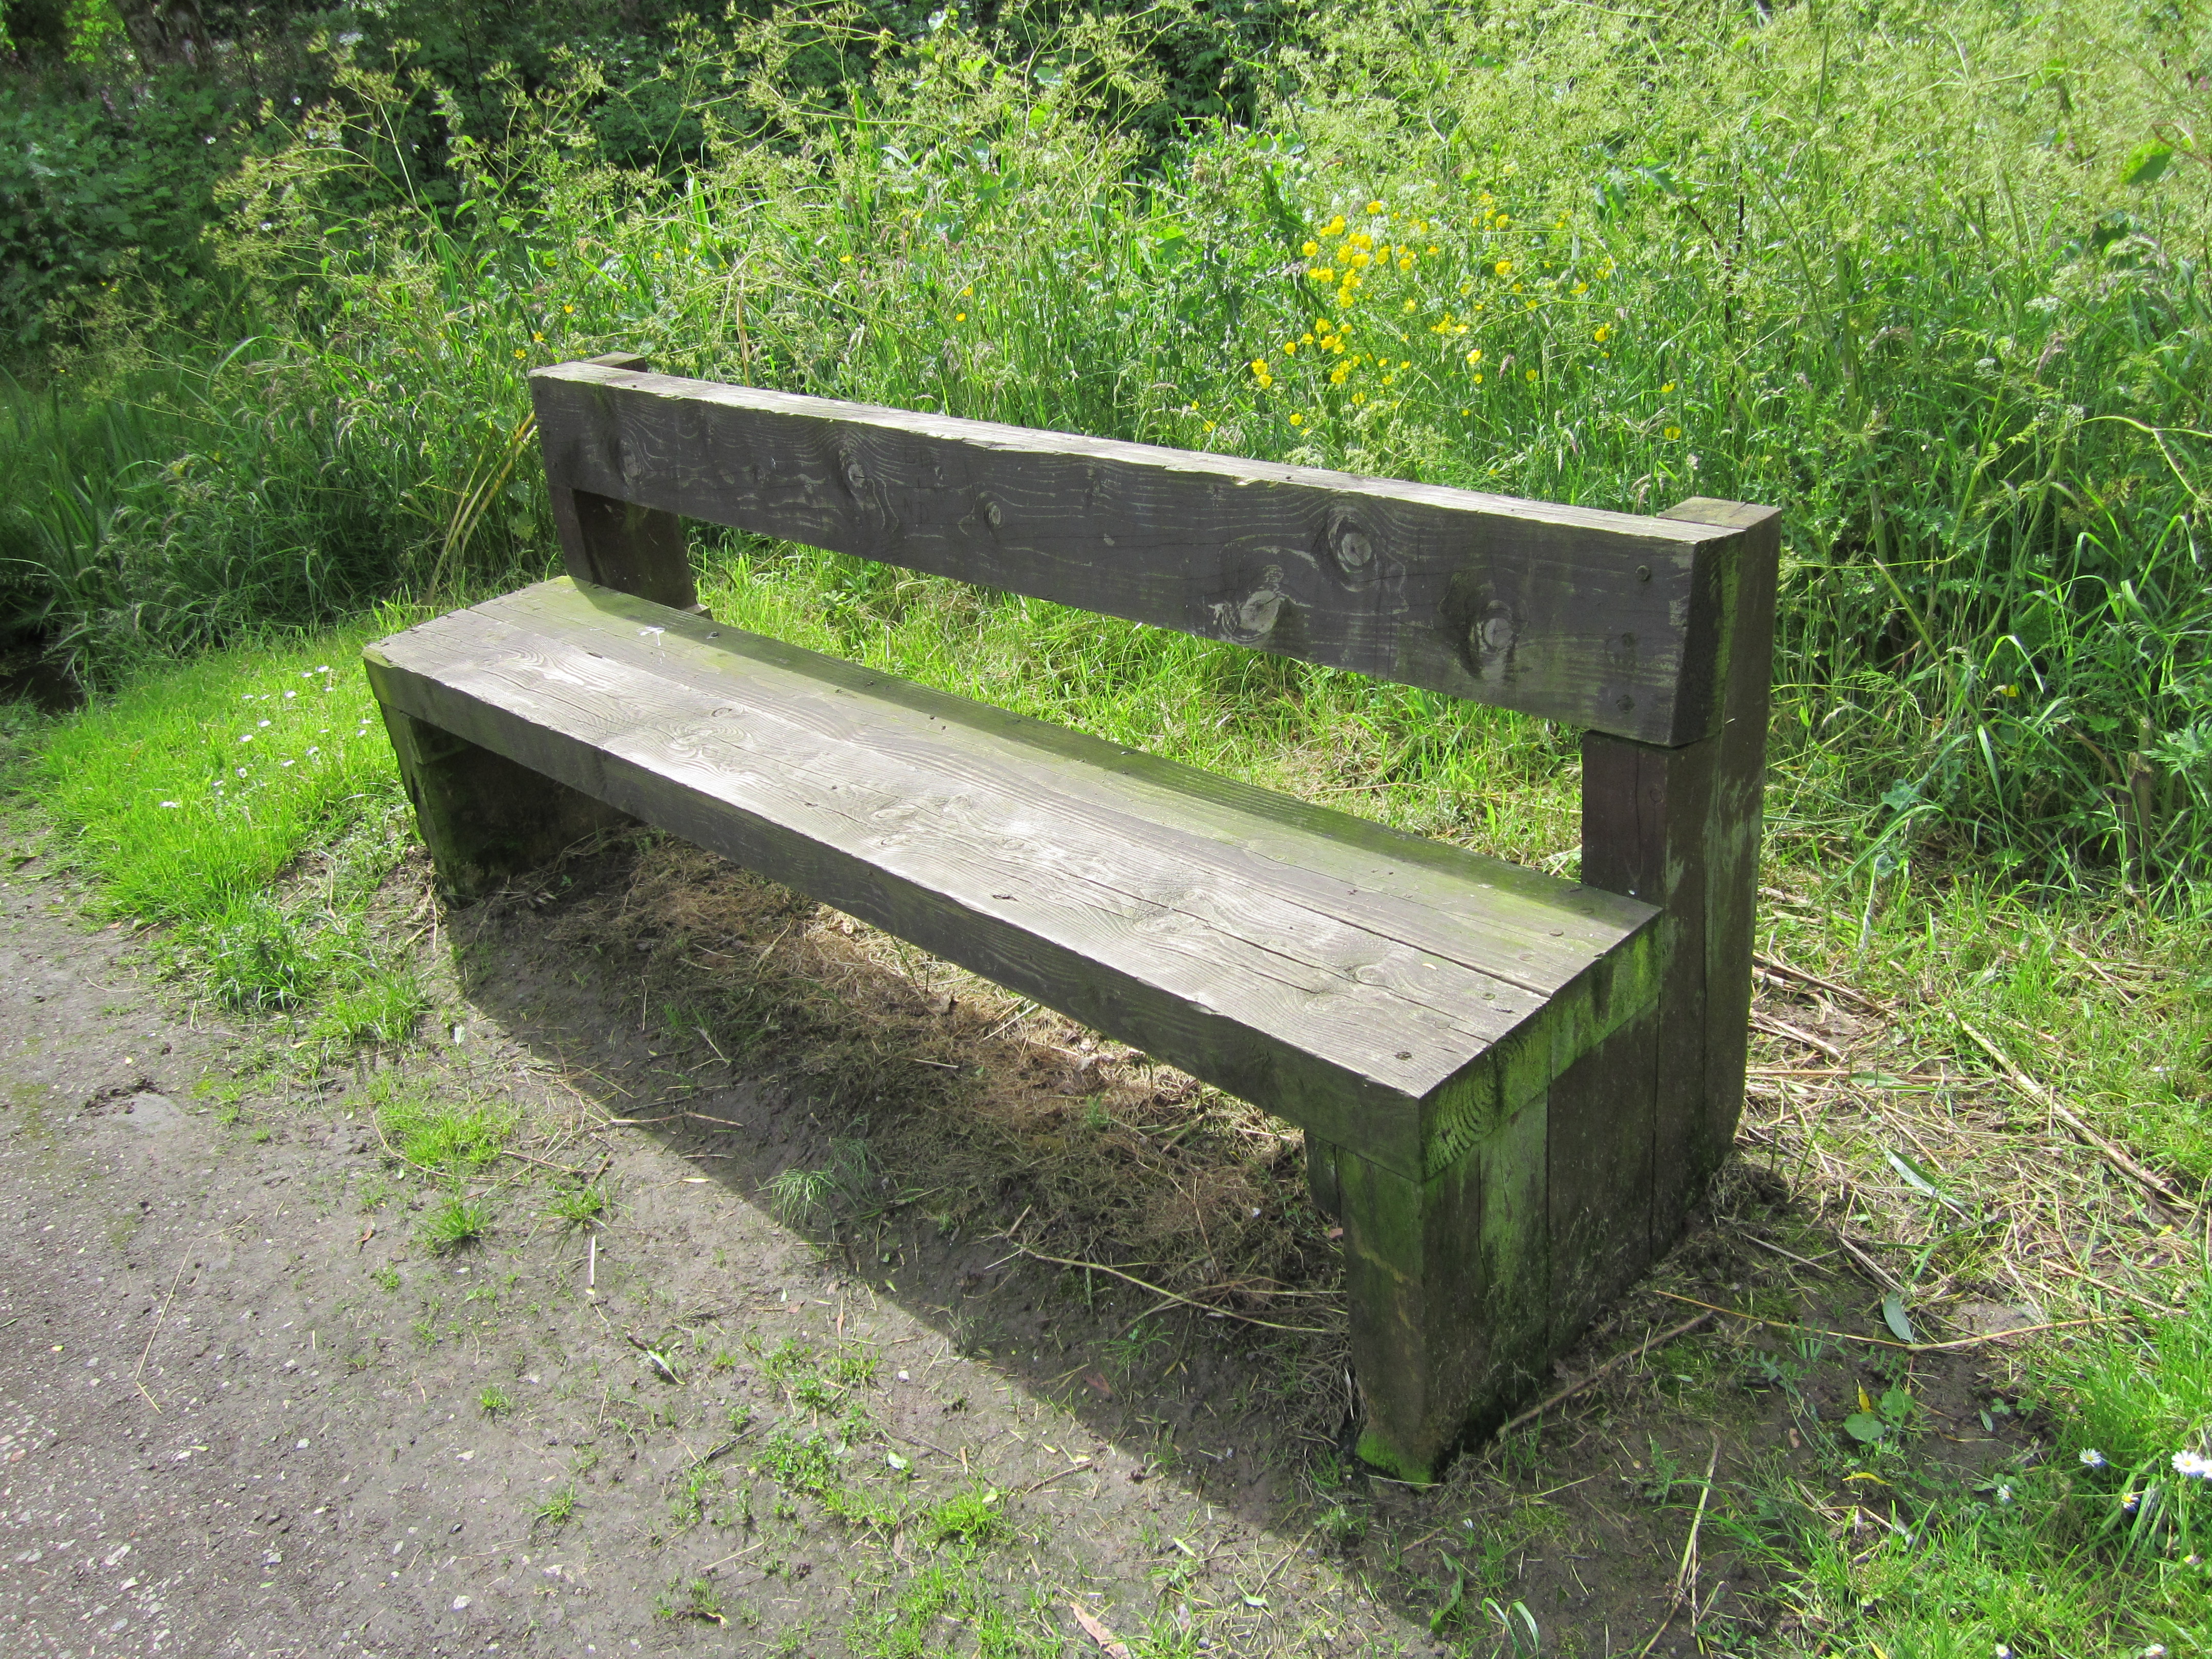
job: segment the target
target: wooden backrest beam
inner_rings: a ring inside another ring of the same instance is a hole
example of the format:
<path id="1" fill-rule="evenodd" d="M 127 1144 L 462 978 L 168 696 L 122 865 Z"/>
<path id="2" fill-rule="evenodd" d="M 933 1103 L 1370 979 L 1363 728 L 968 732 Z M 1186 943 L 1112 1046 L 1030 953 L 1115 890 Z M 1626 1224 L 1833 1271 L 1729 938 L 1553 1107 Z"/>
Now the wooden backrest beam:
<path id="1" fill-rule="evenodd" d="M 1730 592 L 1747 544 L 1743 526 L 1634 515 L 886 409 L 653 374 L 620 360 L 561 364 L 532 374 L 543 449 L 572 574 L 674 605 L 690 602 L 678 517 L 696 518 L 1492 703 L 1651 744 L 1676 747 L 1711 736 L 1721 722 Z"/>

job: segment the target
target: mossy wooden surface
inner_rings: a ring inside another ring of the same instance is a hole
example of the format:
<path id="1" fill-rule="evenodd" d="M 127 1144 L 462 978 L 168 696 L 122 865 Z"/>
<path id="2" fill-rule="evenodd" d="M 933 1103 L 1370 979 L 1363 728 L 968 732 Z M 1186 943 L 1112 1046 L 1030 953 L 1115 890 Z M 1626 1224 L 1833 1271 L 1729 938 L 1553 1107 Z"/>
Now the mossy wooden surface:
<path id="1" fill-rule="evenodd" d="M 1772 512 L 1703 499 L 1645 520 L 650 376 L 625 357 L 532 376 L 569 580 L 548 583 L 427 623 L 370 648 L 369 670 L 443 884 L 466 896 L 626 814 L 722 853 L 1267 1107 L 1306 1128 L 1313 1200 L 1343 1220 L 1353 1361 L 1365 1412 L 1360 1455 L 1403 1480 L 1431 1480 L 1460 1444 L 1503 1419 L 1605 1304 L 1669 1246 L 1729 1140 L 1741 1097 L 1776 556 Z M 1583 723 L 1583 885 L 1561 882 L 721 625 L 695 613 L 680 514 L 702 517 Z"/>

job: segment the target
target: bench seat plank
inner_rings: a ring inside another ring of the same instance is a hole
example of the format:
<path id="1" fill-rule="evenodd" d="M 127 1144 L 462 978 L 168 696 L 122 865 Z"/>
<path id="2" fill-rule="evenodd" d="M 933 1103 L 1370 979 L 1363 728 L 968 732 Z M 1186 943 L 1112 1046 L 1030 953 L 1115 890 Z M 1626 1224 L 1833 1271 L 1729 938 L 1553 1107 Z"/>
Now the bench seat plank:
<path id="1" fill-rule="evenodd" d="M 438 618 L 370 648 L 369 668 L 386 703 L 870 921 L 1418 1179 L 1540 1093 L 1577 1057 L 1649 1004 L 1656 979 L 1651 908 L 1548 878 L 605 589 L 562 579 Z"/>

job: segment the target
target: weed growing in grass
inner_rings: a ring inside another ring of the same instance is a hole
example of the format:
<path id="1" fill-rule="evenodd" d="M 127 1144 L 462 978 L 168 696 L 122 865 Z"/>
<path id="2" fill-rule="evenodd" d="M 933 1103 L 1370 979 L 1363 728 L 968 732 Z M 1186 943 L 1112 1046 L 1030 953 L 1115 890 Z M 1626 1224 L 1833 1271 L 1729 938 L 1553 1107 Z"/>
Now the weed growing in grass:
<path id="1" fill-rule="evenodd" d="M 457 1193 L 447 1197 L 429 1212 L 422 1224 L 422 1236 L 434 1252 L 446 1253 L 480 1242 L 490 1231 L 493 1220 L 489 1206 Z"/>
<path id="2" fill-rule="evenodd" d="M 800 1435 L 788 1425 L 779 1426 L 764 1448 L 759 1467 L 789 1490 L 820 1499 L 842 1482 L 841 1452 L 837 1445 L 818 1431 Z"/>
<path id="3" fill-rule="evenodd" d="M 1018 1656 L 1054 1654 L 1065 1650 L 1057 1637 L 1044 1638 L 1027 1629 L 1009 1613 L 975 1560 L 965 1558 L 931 1561 L 891 1598 L 890 1605 L 855 1617 L 844 1632 L 848 1649 L 869 1659 L 915 1659 L 940 1650 L 941 1631 L 947 1621 L 964 1626 L 972 1632 L 975 1652 L 990 1659 L 1017 1659 Z"/>
<path id="4" fill-rule="evenodd" d="M 489 1386 L 479 1395 L 478 1405 L 486 1416 L 495 1418 L 512 1411 L 514 1404 L 509 1395 L 502 1389 L 495 1386 Z"/>
<path id="5" fill-rule="evenodd" d="M 787 1168 L 771 1180 L 769 1189 L 771 1204 L 787 1225 L 803 1228 L 829 1219 L 841 1204 L 848 1207 L 860 1204 L 869 1194 L 872 1166 L 866 1141 L 860 1138 L 836 1137 L 830 1140 L 828 1161 L 819 1169 Z"/>

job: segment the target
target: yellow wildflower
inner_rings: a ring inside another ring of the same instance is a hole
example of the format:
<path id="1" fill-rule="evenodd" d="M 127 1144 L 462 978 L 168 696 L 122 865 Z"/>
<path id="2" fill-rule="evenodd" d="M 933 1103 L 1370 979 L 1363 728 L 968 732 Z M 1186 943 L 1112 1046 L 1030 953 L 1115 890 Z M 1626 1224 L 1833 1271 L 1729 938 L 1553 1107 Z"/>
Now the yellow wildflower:
<path id="1" fill-rule="evenodd" d="M 1512 262 L 1509 259 L 1501 258 L 1496 262 L 1493 268 L 1495 276 L 1504 277 L 1510 275 L 1513 269 Z"/>
<path id="2" fill-rule="evenodd" d="M 1364 267 L 1370 263 L 1371 256 L 1364 251 L 1355 251 L 1347 256 L 1347 264 L 1357 269 Z"/>
<path id="3" fill-rule="evenodd" d="M 515 349 L 513 356 L 517 359 L 523 359 L 527 356 L 522 349 Z"/>
<path id="4" fill-rule="evenodd" d="M 1288 417 L 1289 422 L 1294 426 L 1298 426 L 1304 424 L 1304 417 L 1301 413 L 1293 412 Z"/>
<path id="5" fill-rule="evenodd" d="M 1328 377 L 1331 384 L 1340 386 L 1345 382 L 1350 371 L 1349 365 L 1340 363 L 1331 370 Z"/>
<path id="6" fill-rule="evenodd" d="M 1349 245 L 1363 250 L 1371 250 L 1375 245 L 1373 237 L 1366 232 L 1358 232 L 1348 238 Z"/>
<path id="7" fill-rule="evenodd" d="M 1408 299 L 1403 302 L 1402 310 L 1407 313 L 1413 313 L 1418 309 L 1418 305 L 1416 300 Z"/>
<path id="8" fill-rule="evenodd" d="M 1310 269 L 1307 274 L 1312 279 L 1323 283 L 1334 279 L 1335 273 L 1331 268 L 1324 266 Z"/>
<path id="9" fill-rule="evenodd" d="M 1315 337 L 1312 333 L 1309 332 L 1300 335 L 1298 343 L 1303 345 L 1310 346 L 1315 343 Z"/>
<path id="10" fill-rule="evenodd" d="M 541 332 L 533 331 L 532 337 L 533 342 L 541 343 L 544 341 L 544 335 Z"/>
<path id="11" fill-rule="evenodd" d="M 1321 233 L 1324 237 L 1332 237 L 1342 234 L 1347 223 L 1341 214 L 1334 216 Z"/>
<path id="12" fill-rule="evenodd" d="M 1594 331 L 1594 339 L 1597 343 L 1603 344 L 1609 337 L 1611 331 L 1610 325 L 1601 325 Z"/>
<path id="13" fill-rule="evenodd" d="M 854 256 L 849 253 L 840 255 L 840 264 L 849 264 L 854 263 Z"/>
<path id="14" fill-rule="evenodd" d="M 1681 429 L 1678 426 L 1669 425 L 1664 428 L 1664 435 L 1668 441 L 1679 440 L 1681 435 Z"/>
<path id="15" fill-rule="evenodd" d="M 564 314 L 574 314 L 574 306 L 568 304 L 564 304 L 562 307 Z"/>
<path id="16" fill-rule="evenodd" d="M 1301 254 L 1310 259 L 1318 256 L 1320 250 L 1318 242 L 1310 240 L 1302 244 Z"/>
<path id="17" fill-rule="evenodd" d="M 1416 262 L 1413 256 L 1401 253 L 1397 262 L 1398 268 L 1402 271 L 1413 269 Z"/>
<path id="18" fill-rule="evenodd" d="M 972 286 L 964 287 L 960 292 L 959 297 L 963 298 L 972 297 L 973 290 Z"/>
<path id="19" fill-rule="evenodd" d="M 1578 282 L 1574 286 L 1571 291 L 1575 295 L 1579 295 L 1587 292 L 1588 285 L 1586 282 Z"/>
<path id="20" fill-rule="evenodd" d="M 966 321 L 966 313 L 963 311 L 956 313 L 955 321 L 959 323 Z"/>
<path id="21" fill-rule="evenodd" d="M 1383 203 L 1378 200 L 1370 200 L 1366 206 L 1366 211 L 1370 215 L 1380 215 L 1385 210 Z"/>
<path id="22" fill-rule="evenodd" d="M 1465 360 L 1470 366 L 1478 363 L 1483 359 L 1484 354 L 1481 349 L 1478 348 L 1469 351 L 1467 355 Z"/>
<path id="23" fill-rule="evenodd" d="M 1670 380 L 1662 385 L 1661 391 L 1662 395 L 1671 393 L 1675 388 L 1676 382 Z"/>
<path id="24" fill-rule="evenodd" d="M 1483 385 L 1485 377 L 1480 372 L 1474 375 L 1474 383 L 1478 386 Z"/>
<path id="25" fill-rule="evenodd" d="M 1525 372 L 1525 378 L 1528 381 L 1532 383 L 1537 380 L 1539 377 L 1539 372 L 1532 368 Z"/>
<path id="26" fill-rule="evenodd" d="M 1263 375 L 1267 373 L 1268 367 L 1266 358 L 1258 358 L 1251 361 L 1249 367 L 1255 374 Z"/>

